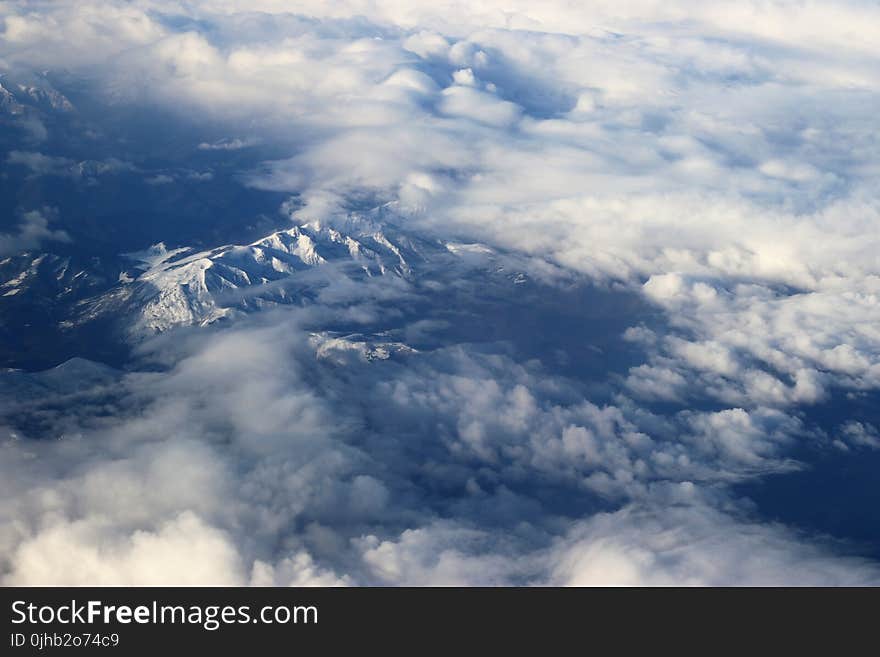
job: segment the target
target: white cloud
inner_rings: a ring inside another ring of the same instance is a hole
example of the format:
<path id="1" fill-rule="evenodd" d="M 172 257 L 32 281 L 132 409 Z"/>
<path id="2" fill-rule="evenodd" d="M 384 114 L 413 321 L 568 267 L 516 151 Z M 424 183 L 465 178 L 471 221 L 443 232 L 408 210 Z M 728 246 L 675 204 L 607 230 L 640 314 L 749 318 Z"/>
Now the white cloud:
<path id="1" fill-rule="evenodd" d="M 39 247 L 44 241 L 71 242 L 71 237 L 63 230 L 50 230 L 50 219 L 54 219 L 57 211 L 51 208 L 23 212 L 21 221 L 13 233 L 0 233 L 0 256 L 13 254 Z"/>
<path id="2" fill-rule="evenodd" d="M 198 145 L 198 149 L 210 151 L 214 150 L 229 151 L 239 150 L 257 144 L 257 140 L 253 139 L 246 139 L 235 138 L 231 139 L 221 140 L 210 143 L 203 142 Z"/>
<path id="3" fill-rule="evenodd" d="M 132 164 L 115 158 L 110 158 L 103 160 L 83 160 L 78 162 L 69 158 L 57 156 L 52 156 L 37 152 L 13 150 L 9 154 L 6 160 L 8 164 L 25 167 L 35 176 L 47 175 L 74 178 L 84 178 L 88 180 L 100 175 L 134 170 L 135 168 Z"/>
<path id="4" fill-rule="evenodd" d="M 351 204 L 390 202 L 404 228 L 525 254 L 544 264 L 636 292 L 663 316 L 658 326 L 631 328 L 626 335 L 646 353 L 624 376 L 614 401 L 592 401 L 584 390 L 510 358 L 481 356 L 465 345 L 387 365 L 378 379 L 356 357 L 348 380 L 306 351 L 306 331 L 278 314 L 258 328 L 214 334 L 200 346 L 155 347 L 172 368 L 165 375 L 131 374 L 124 378 L 128 399 L 112 421 L 67 417 L 87 438 L 37 446 L 26 440 L 6 444 L 10 461 L 2 539 L 5 579 L 18 583 L 50 581 L 68 571 L 67 552 L 88 564 L 82 581 L 220 581 L 266 583 L 845 583 L 876 581 L 876 569 L 782 529 L 728 514 L 727 483 L 794 467 L 788 452 L 796 438 L 813 431 L 795 410 L 824 402 L 837 389 L 870 393 L 880 387 L 880 206 L 877 199 L 878 9 L 870 3 L 718 2 L 467 3 L 305 2 L 292 14 L 286 1 L 145 2 L 108 10 L 99 3 L 11 4 L 0 9 L 4 38 L 0 66 L 77 69 L 97 80 L 101 103 L 158 103 L 240 137 L 199 143 L 198 150 L 223 152 L 271 144 L 275 159 L 246 174 L 250 186 L 300 194 L 294 219 L 337 222 Z M 533 511 L 540 502 L 515 489 L 539 484 L 623 509 L 591 518 Z M 320 292 L 316 314 L 336 315 L 342 302 L 410 299 L 406 284 L 384 290 L 340 282 Z M 19 231 L 0 237 L 4 253 L 67 237 L 39 213 L 28 213 Z M 69 175 L 83 165 L 55 155 L 13 150 L 7 161 L 38 174 Z M 852 420 L 830 437 L 841 450 L 877 446 L 876 427 Z M 415 474 L 449 495 L 443 504 L 410 484 Z M 181 570 L 161 571 L 158 558 L 179 549 Z M 212 29 L 176 28 L 172 16 L 197 18 Z M 413 340 L 444 324 L 425 322 L 405 333 Z M 365 301 L 348 312 L 372 320 L 379 312 Z M 349 403 L 352 379 L 372 409 Z M 187 463 L 188 487 L 178 484 L 177 463 Z M 651 502 L 671 499 L 687 508 L 666 510 Z M 382 425 L 386 437 L 359 430 Z M 507 509 L 522 522 L 504 525 Z"/>
<path id="5" fill-rule="evenodd" d="M 54 173 L 64 175 L 68 169 L 76 163 L 67 158 L 54 156 L 48 156 L 38 152 L 11 151 L 6 159 L 9 164 L 25 166 L 33 172 L 39 174 L 47 174 Z"/>
<path id="6" fill-rule="evenodd" d="M 223 534 L 205 525 L 192 513 L 186 512 L 154 531 L 137 530 L 128 536 L 119 536 L 115 527 L 110 537 L 103 535 L 100 521 L 72 523 L 63 522 L 46 527 L 36 536 L 18 546 L 13 556 L 14 568 L 5 580 L 11 585 L 81 586 L 86 585 L 131 585 L 147 582 L 154 585 L 237 585 L 243 582 L 236 551 Z"/>
<path id="7" fill-rule="evenodd" d="M 880 575 L 875 564 L 859 559 L 833 559 L 821 548 L 801 543 L 796 535 L 778 526 L 743 523 L 706 507 L 679 507 L 657 512 L 629 507 L 613 514 L 602 514 L 576 527 L 556 549 L 552 581 L 563 585 L 666 586 L 810 586 L 861 585 L 876 581 Z"/>
<path id="8" fill-rule="evenodd" d="M 583 527 L 607 521 L 580 520 L 530 494 L 530 486 L 554 486 L 579 505 L 676 503 L 703 506 L 722 493 L 691 482 L 718 483 L 790 467 L 784 451 L 800 430 L 798 423 L 779 411 L 688 412 L 677 419 L 650 418 L 635 405 L 598 407 L 580 398 L 572 384 L 499 357 L 458 350 L 410 355 L 399 361 L 347 361 L 343 366 L 314 357 L 321 343 L 310 343 L 298 324 L 309 315 L 290 312 L 268 317 L 256 326 L 156 341 L 154 356 L 173 362 L 168 372 L 101 374 L 91 388 L 80 381 L 78 404 L 50 416 L 39 405 L 57 403 L 44 392 L 29 405 L 13 404 L 14 413 L 41 413 L 51 435 L 35 441 L 10 430 L 3 444 L 2 573 L 7 583 L 87 583 L 420 584 L 608 581 L 615 571 L 565 572 L 568 561 L 580 563 L 596 550 L 609 554 L 601 539 L 586 541 Z M 753 525 L 782 570 L 787 550 L 805 554 L 845 582 L 874 572 L 825 548 L 802 547 L 794 536 Z M 616 559 L 659 550 L 650 523 L 683 524 L 681 531 L 711 531 L 683 514 L 638 522 L 621 530 L 630 544 Z M 693 580 L 685 569 L 702 567 L 712 551 L 687 554 L 679 570 L 626 572 L 621 583 Z M 720 566 L 708 583 L 735 583 L 744 570 L 757 581 L 767 573 L 755 565 Z M 723 517 L 708 509 L 694 515 L 710 514 L 717 532 L 736 532 Z M 738 564 L 738 549 L 752 553 L 754 544 L 729 547 L 731 564 Z M 317 377 L 325 382 L 319 392 L 308 384 Z M 797 569 L 779 575 L 798 582 Z M 357 389 L 362 403 L 349 404 Z M 438 520 L 453 509 L 453 520 Z M 435 487 L 449 492 L 436 498 Z"/>

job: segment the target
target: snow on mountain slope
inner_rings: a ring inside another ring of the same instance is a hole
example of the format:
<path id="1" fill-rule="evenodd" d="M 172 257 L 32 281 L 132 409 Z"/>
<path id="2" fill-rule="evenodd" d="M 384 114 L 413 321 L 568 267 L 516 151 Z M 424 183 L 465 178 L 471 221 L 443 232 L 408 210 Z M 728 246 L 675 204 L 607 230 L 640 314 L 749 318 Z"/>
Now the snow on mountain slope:
<path id="1" fill-rule="evenodd" d="M 0 363 L 28 369 L 46 368 L 77 355 L 121 366 L 134 343 L 179 326 L 203 326 L 281 305 L 341 304 L 349 308 L 353 302 L 393 303 L 405 297 L 408 305 L 424 293 L 446 295 L 444 303 L 457 304 L 474 289 L 500 283 L 495 292 L 512 295 L 525 279 L 522 262 L 478 244 L 445 243 L 411 235 L 394 225 L 393 209 L 383 208 L 336 218 L 326 225 L 313 221 L 278 230 L 247 244 L 229 244 L 207 249 L 160 243 L 139 251 L 117 254 L 95 251 L 91 254 L 76 252 L 64 244 L 52 251 L 29 251 L 0 259 Z M 350 337 L 351 324 L 329 327 L 335 340 L 322 347 L 322 356 L 332 361 L 381 359 L 402 352 L 396 338 L 367 347 L 362 339 Z"/>
<path id="2" fill-rule="evenodd" d="M 75 107 L 68 98 L 54 87 L 45 75 L 31 74 L 22 78 L 12 79 L 8 72 L 0 74 L 0 113 L 5 113 L 14 116 L 37 112 L 50 112 L 71 113 L 75 111 Z"/>
<path id="3" fill-rule="evenodd" d="M 320 360 L 343 366 L 356 362 L 367 362 L 381 360 L 387 360 L 393 357 L 416 353 L 415 349 L 398 341 L 384 341 L 360 334 L 336 335 L 327 331 L 311 334 L 310 343 L 315 350 L 316 357 Z"/>
<path id="4" fill-rule="evenodd" d="M 21 84 L 17 85 L 20 92 L 30 98 L 34 104 L 43 106 L 49 109 L 65 112 L 71 112 L 75 109 L 71 102 L 64 95 L 53 88 L 45 84 L 39 86 Z"/>
<path id="5" fill-rule="evenodd" d="M 105 286 L 107 273 L 94 258 L 76 258 L 49 253 L 30 251 L 0 259 L 0 297 L 37 296 L 57 302 L 95 292 Z"/>
<path id="6" fill-rule="evenodd" d="M 18 101 L 13 93 L 4 87 L 2 81 L 0 81 L 0 111 L 13 115 L 18 115 L 24 112 L 24 106 Z"/>
<path id="7" fill-rule="evenodd" d="M 288 283 L 297 282 L 297 274 L 323 267 L 331 274 L 353 279 L 390 276 L 408 279 L 413 275 L 413 262 L 425 262 L 430 253 L 449 254 L 443 245 L 408 238 L 362 217 L 355 217 L 348 220 L 349 233 L 313 222 L 274 232 L 250 244 L 228 245 L 197 252 L 185 247 L 170 250 L 162 243 L 143 251 L 126 255 L 133 265 L 119 275 L 119 284 L 109 291 L 81 302 L 77 322 L 83 322 L 112 313 L 122 317 L 126 334 L 137 339 L 181 325 L 206 325 L 227 317 L 277 304 L 299 302 Z"/>

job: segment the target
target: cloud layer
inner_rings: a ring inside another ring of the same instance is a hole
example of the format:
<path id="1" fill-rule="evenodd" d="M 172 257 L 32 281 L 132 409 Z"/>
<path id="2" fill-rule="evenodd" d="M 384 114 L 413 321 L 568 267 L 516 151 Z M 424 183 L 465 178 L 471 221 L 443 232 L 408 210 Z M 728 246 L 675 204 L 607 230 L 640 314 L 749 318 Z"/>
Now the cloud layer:
<path id="1" fill-rule="evenodd" d="M 3 447 L 3 544 L 5 582 L 16 584 L 50 583 L 463 584 L 547 583 L 582 584 L 864 583 L 877 581 L 880 571 L 868 561 L 834 555 L 833 545 L 806 545 L 791 531 L 746 520 L 746 511 L 724 493 L 724 482 L 762 469 L 786 467 L 781 453 L 797 429 L 783 414 L 734 412 L 688 414 L 652 438 L 638 429 L 664 423 L 636 408 L 591 405 L 567 382 L 517 364 L 506 357 L 453 349 L 389 359 L 339 363 L 315 357 L 322 338 L 309 339 L 289 310 L 252 326 L 192 336 L 168 372 L 122 374 L 73 360 L 53 374 L 24 375 L 38 391 L 32 402 L 15 406 L 18 424 L 43 427 L 40 437 L 9 428 Z M 157 357 L 170 355 L 159 341 Z"/>
<path id="2" fill-rule="evenodd" d="M 376 283 L 329 284 L 312 308 L 273 313 L 231 329 L 188 332 L 144 346 L 143 358 L 165 369 L 109 374 L 86 392 L 80 409 L 63 406 L 72 391 L 52 389 L 58 403 L 32 400 L 4 409 L 2 572 L 7 583 L 84 583 L 425 584 L 450 583 L 666 584 L 877 583 L 879 568 L 827 539 L 760 522 L 732 484 L 800 467 L 795 456 L 804 444 L 849 451 L 878 448 L 876 417 L 842 417 L 822 425 L 810 413 L 838 398 L 869 399 L 880 387 L 880 146 L 877 128 L 880 16 L 873 2 L 757 2 L 494 3 L 305 2 L 292 13 L 286 2 L 142 2 L 107 7 L 105 3 L 10 2 L 1 9 L 0 71 L 63 70 L 90 82 L 96 103 L 109 108 L 158 107 L 184 125 L 196 114 L 204 130 L 182 149 L 221 159 L 269 146 L 265 160 L 238 173 L 244 186 L 295 195 L 287 209 L 292 219 L 343 226 L 352 211 L 384 204 L 402 230 L 515 255 L 528 275 L 557 290 L 581 278 L 642 299 L 662 321 L 636 316 L 621 337 L 641 360 L 622 373 L 606 372 L 600 392 L 543 362 L 449 337 L 436 318 L 407 316 L 411 308 L 443 304 L 454 283 L 405 281 L 379 295 Z M 69 237 L 32 211 L 15 231 L 0 236 L 0 256 Z M 426 335 L 446 335 L 427 348 L 376 360 L 376 349 L 335 329 L 356 317 L 372 338 L 417 342 Z M 70 176 L 80 159 L 21 148 L 6 161 L 37 176 Z"/>

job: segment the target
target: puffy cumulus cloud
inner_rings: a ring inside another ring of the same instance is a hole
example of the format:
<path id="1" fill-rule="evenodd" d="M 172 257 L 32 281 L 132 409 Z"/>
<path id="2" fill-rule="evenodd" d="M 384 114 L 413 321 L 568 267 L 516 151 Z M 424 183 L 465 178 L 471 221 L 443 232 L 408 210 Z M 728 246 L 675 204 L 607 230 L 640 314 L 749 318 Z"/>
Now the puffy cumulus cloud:
<path id="1" fill-rule="evenodd" d="M 8 432 L 4 447 L 4 487 L 17 502 L 4 505 L 3 555 L 5 580 L 17 583 L 153 582 L 210 583 L 322 579 L 296 532 L 296 525 L 318 515 L 335 523 L 360 522 L 381 516 L 389 496 L 382 483 L 364 472 L 368 457 L 336 438 L 344 434 L 344 421 L 302 383 L 295 359 L 288 355 L 295 326 L 223 335 L 181 358 L 170 373 L 126 375 L 116 382 L 118 396 L 109 419 L 70 408 L 61 422 L 48 422 L 46 440 L 30 440 L 26 430 Z M 263 552 L 283 535 L 288 537 L 279 554 Z M 91 390 L 99 400 L 107 396 L 105 380 Z"/>
<path id="2" fill-rule="evenodd" d="M 284 559 L 276 565 L 271 565 L 261 561 L 255 561 L 249 584 L 253 586 L 346 586 L 351 584 L 351 579 L 347 576 L 340 577 L 330 571 L 317 567 L 312 558 L 307 552 L 302 551 Z"/>
<path id="3" fill-rule="evenodd" d="M 538 479 L 607 500 L 648 500 L 664 487 L 693 481 L 712 482 L 734 481 L 760 473 L 787 470 L 795 464 L 785 457 L 786 447 L 806 432 L 799 421 L 779 411 L 763 408 L 748 411 L 739 408 L 715 412 L 684 411 L 668 416 L 653 415 L 622 396 L 604 407 L 587 401 L 577 387 L 565 380 L 550 378 L 541 368 L 519 365 L 502 356 L 478 356 L 467 350 L 446 350 L 437 358 L 413 359 L 393 377 L 379 383 L 372 406 L 383 410 L 391 403 L 398 431 L 413 435 L 430 431 L 430 442 L 439 441 L 456 460 L 478 470 L 480 476 L 460 481 L 475 495 L 482 495 L 481 480 L 492 490 L 499 485 L 513 488 L 526 486 Z M 420 447 L 428 460 L 435 453 L 430 444 Z"/>
<path id="4" fill-rule="evenodd" d="M 840 426 L 840 436 L 834 441 L 834 445 L 839 449 L 844 451 L 848 451 L 853 448 L 863 448 L 880 449 L 880 433 L 874 425 L 870 423 L 864 423 L 856 421 L 849 421 Z"/>
<path id="5" fill-rule="evenodd" d="M 566 34 L 588 34 L 606 28 L 637 26 L 647 30 L 652 24 L 681 24 L 684 33 L 715 35 L 724 34 L 747 35 L 772 42 L 796 45 L 819 50 L 833 44 L 844 51 L 871 52 L 876 42 L 876 7 L 868 2 L 846 2 L 830 7 L 820 2 L 790 3 L 745 2 L 733 9 L 721 2 L 686 2 L 664 3 L 657 0 L 628 0 L 622 3 L 609 0 L 596 0 L 576 6 L 564 0 L 555 0 L 537 5 L 526 0 L 466 2 L 454 0 L 436 3 L 401 3 L 394 0 L 341 0 L 326 2 L 314 1 L 298 3 L 295 13 L 329 19 L 349 19 L 353 17 L 369 17 L 377 21 L 427 35 L 421 42 L 429 44 L 436 33 L 456 36 L 485 27 L 493 29 L 520 30 Z M 253 11 L 278 16 L 292 13 L 290 5 L 282 0 L 191 0 L 183 1 L 143 0 L 138 6 L 193 15 L 213 14 L 232 15 Z M 839 31 L 830 29 L 828 25 L 840 25 Z M 800 7 L 801 11 L 792 14 L 792 6 Z"/>
<path id="6" fill-rule="evenodd" d="M 523 554 L 507 541 L 482 530 L 446 522 L 439 522 L 427 526 L 407 530 L 398 536 L 381 541 L 372 534 L 359 539 L 356 544 L 361 553 L 363 561 L 371 576 L 381 583 L 387 585 L 436 586 L 509 585 L 518 581 L 535 581 L 540 574 L 540 560 L 530 553 Z"/>
<path id="7" fill-rule="evenodd" d="M 285 583 L 854 583 L 878 581 L 875 566 L 835 556 L 835 548 L 741 516 L 730 483 L 796 467 L 790 454 L 802 438 L 850 450 L 877 447 L 877 428 L 868 420 L 847 418 L 829 433 L 802 412 L 840 393 L 868 394 L 880 387 L 880 205 L 877 198 L 878 10 L 872 3 L 634 2 L 302 2 L 220 0 L 200 2 L 143 0 L 109 10 L 100 4 L 12 2 L 3 6 L 0 69 L 66 68 L 96 81 L 97 102 L 157 104 L 184 117 L 196 115 L 214 128 L 190 146 L 206 158 L 271 143 L 271 159 L 240 174 L 249 186 L 297 194 L 292 219 L 342 223 L 346 209 L 382 204 L 405 229 L 524 254 L 535 269 L 584 275 L 638 294 L 663 316 L 663 322 L 636 321 L 623 337 L 645 357 L 619 376 L 609 372 L 601 401 L 583 383 L 549 375 L 544 365 L 463 345 L 393 353 L 331 344 L 297 322 L 374 325 L 416 341 L 450 324 L 424 317 L 397 329 L 418 295 L 409 282 L 334 283 L 321 290 L 311 311 L 272 315 L 259 325 L 152 345 L 165 370 L 125 374 L 110 418 L 90 410 L 44 414 L 60 441 L 9 440 L 4 446 L 3 574 L 10 583 L 49 581 L 69 569 L 66 554 L 91 564 L 83 580 Z M 61 176 L 77 165 L 58 155 L 18 151 L 7 163 Z M 58 239 L 38 221 L 3 241 Z M 162 571 L 159 558 L 178 551 L 181 572 Z"/>
<path id="8" fill-rule="evenodd" d="M 50 208 L 44 208 L 40 210 L 33 210 L 22 213 L 20 222 L 13 233 L 0 233 L 0 256 L 5 256 L 36 248 L 45 241 L 68 242 L 72 239 L 64 230 L 51 230 L 50 225 L 50 220 L 55 218 L 57 210 Z"/>
<path id="9" fill-rule="evenodd" d="M 138 530 L 127 536 L 119 536 L 115 527 L 109 536 L 104 536 L 99 523 L 82 522 L 72 523 L 61 522 L 44 528 L 33 538 L 18 546 L 12 558 L 14 566 L 6 581 L 12 585 L 131 585 L 147 582 L 157 585 L 195 585 L 209 583 L 220 585 L 236 585 L 242 583 L 241 565 L 234 547 L 222 533 L 206 525 L 194 514 L 186 512 L 162 525 L 155 532 Z"/>
<path id="10" fill-rule="evenodd" d="M 878 581 L 880 570 L 874 562 L 856 557 L 835 557 L 829 545 L 805 543 L 802 538 L 780 526 L 751 523 L 703 505 L 680 505 L 663 509 L 629 506 L 613 513 L 600 513 L 586 521 L 578 522 L 548 547 L 511 551 L 487 531 L 440 524 L 407 531 L 392 540 L 380 541 L 370 535 L 358 542 L 365 562 L 381 583 L 420 585 L 505 585 L 535 582 L 559 586 L 785 586 L 830 586 L 863 585 Z M 490 549 L 485 548 L 486 541 L 493 543 Z"/>
<path id="11" fill-rule="evenodd" d="M 856 278 L 829 273 L 814 285 L 814 290 L 774 288 L 772 284 L 731 284 L 730 279 L 701 280 L 675 273 L 652 276 L 644 286 L 646 294 L 671 311 L 675 323 L 690 333 L 690 338 L 667 337 L 658 349 L 651 370 L 670 372 L 687 389 L 685 377 L 713 396 L 729 403 L 790 405 L 823 401 L 834 387 L 876 389 L 880 351 L 876 340 L 877 306 L 877 278 L 874 274 Z M 633 372 L 633 385 L 642 385 L 637 372 Z M 810 264 L 819 265 L 819 256 Z"/>
<path id="12" fill-rule="evenodd" d="M 4 409 L 0 548 L 3 581 L 14 584 L 152 583 L 278 585 L 608 583 L 726 583 L 771 581 L 844 583 L 873 581 L 877 574 L 868 563 L 836 556 L 833 548 L 715 511 L 716 506 L 739 507 L 726 484 L 794 466 L 785 450 L 804 431 L 797 421 L 776 410 L 684 411 L 675 416 L 654 415 L 623 397 L 605 407 L 588 402 L 577 382 L 549 375 L 541 366 L 462 346 L 340 360 L 326 357 L 327 348 L 345 348 L 342 340 L 308 332 L 302 325 L 316 319 L 313 312 L 289 309 L 234 328 L 168 336 L 142 348 L 155 370 L 125 373 L 82 365 L 72 370 L 22 375 L 39 394 L 27 404 L 10 402 Z M 874 428 L 853 426 L 846 430 L 853 445 Z M 725 544 L 725 560 L 715 562 L 716 541 Z M 75 387 L 79 396 L 75 406 L 66 398 Z M 742 526 L 755 538 L 742 539 Z"/>
<path id="13" fill-rule="evenodd" d="M 812 585 L 817 586 L 861 585 L 877 581 L 880 573 L 875 563 L 856 558 L 832 559 L 820 546 L 805 544 L 794 534 L 779 526 L 742 522 L 706 506 L 671 507 L 659 512 L 631 506 L 611 514 L 600 514 L 578 525 L 554 547 L 552 582 L 563 585 L 650 586 L 718 586 L 734 584 L 744 586 Z"/>
<path id="14" fill-rule="evenodd" d="M 108 7 L 98 3 L 80 3 L 62 2 L 48 7 L 46 3 L 16 1 L 4 6 L 0 13 L 3 25 L 4 47 L 3 57 L 6 63 L 23 63 L 37 67 L 55 67 L 66 60 L 69 66 L 86 66 L 105 62 L 107 57 L 117 55 L 129 48 L 150 43 L 163 36 L 164 28 L 149 16 L 146 5 L 139 7 L 132 3 Z"/>

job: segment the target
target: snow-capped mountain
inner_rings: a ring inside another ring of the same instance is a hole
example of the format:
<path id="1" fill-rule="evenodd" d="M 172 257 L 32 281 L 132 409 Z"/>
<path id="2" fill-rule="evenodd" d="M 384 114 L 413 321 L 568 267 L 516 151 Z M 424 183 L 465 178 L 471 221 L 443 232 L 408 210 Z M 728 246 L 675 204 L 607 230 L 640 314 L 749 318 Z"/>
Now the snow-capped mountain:
<path id="1" fill-rule="evenodd" d="M 49 295 L 56 302 L 71 298 L 76 299 L 88 294 L 93 294 L 106 286 L 107 278 L 100 262 L 95 258 L 84 260 L 67 255 L 63 256 L 51 253 L 24 252 L 7 258 L 0 259 L 0 296 L 7 298 L 39 294 L 43 296 Z"/>
<path id="2" fill-rule="evenodd" d="M 72 112 L 75 108 L 68 98 L 41 79 L 39 86 L 32 84 L 20 84 L 16 85 L 20 94 L 26 96 L 34 105 L 48 109 L 65 112 Z"/>
<path id="3" fill-rule="evenodd" d="M 13 93 L 4 87 L 2 80 L 0 80 L 0 111 L 13 115 L 21 114 L 24 110 L 24 106 L 18 101 Z"/>
<path id="4" fill-rule="evenodd" d="M 321 269 L 323 275 L 353 279 L 388 276 L 406 279 L 413 277 L 413 267 L 451 253 L 442 244 L 412 239 L 393 229 L 373 223 L 368 219 L 355 217 L 348 220 L 349 232 L 312 222 L 277 231 L 249 244 L 232 244 L 201 251 L 187 247 L 169 248 L 162 242 L 140 252 L 125 254 L 129 266 L 119 273 L 118 284 L 106 292 L 82 300 L 69 323 L 71 327 L 110 315 L 122 318 L 122 328 L 128 338 L 138 339 L 182 325 L 206 325 L 222 319 L 274 305 L 304 302 L 316 287 L 326 283 L 326 277 L 303 276 L 309 271 Z"/>
<path id="5" fill-rule="evenodd" d="M 381 206 L 370 211 L 340 216 L 325 224 L 315 220 L 289 223 L 254 240 L 241 243 L 232 242 L 208 248 L 160 242 L 141 250 L 119 253 L 81 234 L 64 241 L 48 241 L 36 248 L 0 259 L 0 356 L 7 365 L 29 369 L 49 367 L 76 355 L 122 366 L 132 346 L 151 336 L 182 326 L 205 326 L 280 305 L 308 306 L 316 301 L 326 305 L 330 296 L 344 294 L 348 304 L 369 293 L 385 298 L 407 293 L 423 283 L 466 294 L 463 287 L 496 290 L 500 296 L 516 295 L 526 278 L 512 258 L 479 244 L 444 242 L 414 235 L 401 227 L 396 207 Z M 378 337 L 375 345 L 364 351 L 364 340 L 356 339 L 356 354 L 334 342 L 325 345 L 326 357 L 334 361 L 351 357 L 372 360 L 400 350 L 396 346 L 387 347 L 385 338 Z M 352 332 L 353 326 L 328 327 L 334 339 Z"/>
<path id="6" fill-rule="evenodd" d="M 74 105 L 68 98 L 54 87 L 45 75 L 32 75 L 17 79 L 12 79 L 6 74 L 0 77 L 0 111 L 17 116 L 29 110 L 38 110 L 67 113 L 75 111 Z"/>
<path id="7" fill-rule="evenodd" d="M 71 330 L 80 300 L 101 294 L 112 287 L 118 277 L 119 266 L 112 259 L 79 254 L 27 251 L 0 259 L 0 355 L 5 363 L 18 366 L 50 366 L 74 355 L 83 354 L 114 360 L 113 355 L 107 351 L 110 341 L 102 334 L 105 327 L 92 324 L 87 331 Z"/>

